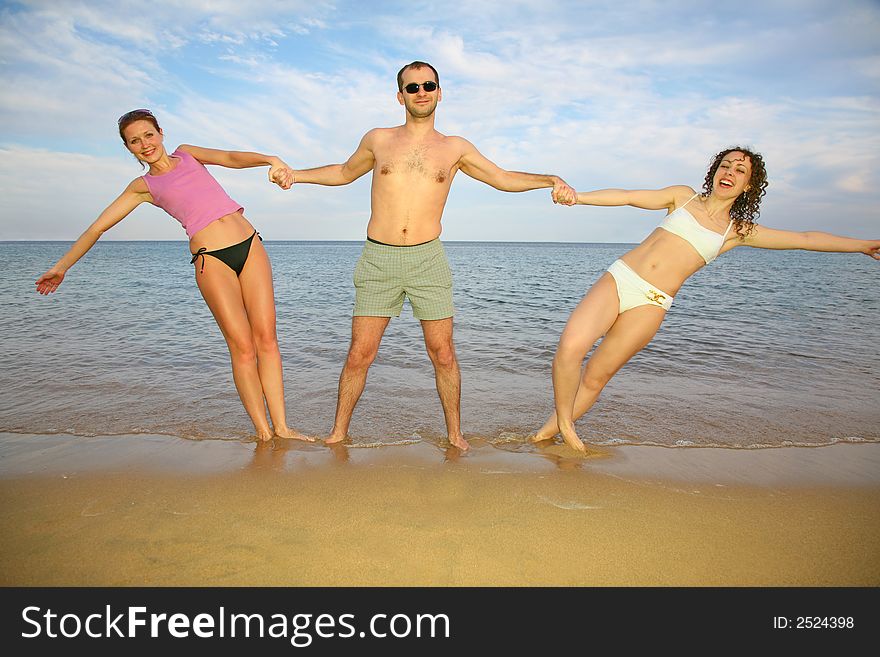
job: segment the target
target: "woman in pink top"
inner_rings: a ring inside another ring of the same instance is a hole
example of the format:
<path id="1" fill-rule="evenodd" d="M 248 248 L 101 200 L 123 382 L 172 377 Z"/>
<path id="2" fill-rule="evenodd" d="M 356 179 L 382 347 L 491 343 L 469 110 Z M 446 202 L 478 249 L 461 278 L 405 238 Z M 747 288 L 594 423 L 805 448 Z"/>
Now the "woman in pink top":
<path id="1" fill-rule="evenodd" d="M 164 134 L 150 110 L 141 109 L 126 113 L 118 121 L 119 133 L 129 151 L 149 170 L 147 174 L 132 181 L 119 197 L 105 209 L 56 264 L 36 281 L 37 292 L 44 295 L 54 292 L 62 282 L 67 271 L 95 244 L 102 234 L 125 218 L 141 203 L 148 202 L 160 207 L 179 220 L 189 235 L 197 285 L 226 339 L 230 353 L 235 384 L 242 402 L 254 425 L 258 439 L 268 440 L 274 437 L 314 440 L 288 427 L 286 421 L 281 358 L 276 336 L 275 307 L 271 266 L 261 240 L 253 240 L 257 232 L 242 213 L 244 209 L 230 198 L 203 166 L 207 164 L 236 168 L 269 166 L 269 180 L 287 190 L 292 184 L 292 172 L 280 158 L 249 152 L 225 151 L 182 145 L 170 156 L 164 148 Z"/>

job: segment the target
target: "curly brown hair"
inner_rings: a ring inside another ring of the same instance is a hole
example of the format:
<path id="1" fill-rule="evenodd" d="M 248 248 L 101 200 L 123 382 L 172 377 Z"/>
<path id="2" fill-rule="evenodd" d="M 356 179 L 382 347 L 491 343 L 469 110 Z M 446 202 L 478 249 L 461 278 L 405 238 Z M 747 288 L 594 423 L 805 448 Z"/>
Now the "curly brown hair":
<path id="1" fill-rule="evenodd" d="M 767 173 L 763 158 L 760 154 L 746 148 L 735 146 L 719 152 L 714 158 L 706 175 L 703 187 L 706 194 L 712 193 L 714 176 L 724 157 L 731 152 L 741 152 L 751 160 L 751 174 L 747 189 L 736 198 L 730 210 L 730 216 L 734 224 L 734 229 L 742 240 L 754 229 L 755 221 L 760 213 L 760 204 L 768 186 Z"/>

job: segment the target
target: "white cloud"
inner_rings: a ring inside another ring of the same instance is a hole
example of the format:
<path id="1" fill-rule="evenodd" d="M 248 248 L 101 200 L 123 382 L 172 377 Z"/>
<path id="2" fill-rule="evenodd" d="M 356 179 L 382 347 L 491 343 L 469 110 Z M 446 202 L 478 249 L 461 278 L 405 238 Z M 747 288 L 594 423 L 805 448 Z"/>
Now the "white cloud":
<path id="1" fill-rule="evenodd" d="M 842 192 L 863 193 L 869 191 L 869 171 L 865 171 L 856 173 L 837 179 L 836 185 Z"/>

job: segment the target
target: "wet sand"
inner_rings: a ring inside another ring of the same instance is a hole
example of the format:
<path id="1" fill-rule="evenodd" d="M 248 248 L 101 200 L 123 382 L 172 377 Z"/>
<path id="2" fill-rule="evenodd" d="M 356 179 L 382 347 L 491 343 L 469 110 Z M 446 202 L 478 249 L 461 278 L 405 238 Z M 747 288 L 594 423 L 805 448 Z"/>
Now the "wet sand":
<path id="1" fill-rule="evenodd" d="M 0 586 L 880 586 L 880 444 L 843 444 L 829 447 L 740 450 L 625 446 L 600 451 L 585 460 L 561 445 L 545 446 L 538 452 L 515 443 L 505 450 L 475 439 L 467 456 L 426 444 L 358 449 L 279 441 L 271 445 L 218 441 L 188 441 L 162 436 L 77 437 L 0 434 Z"/>

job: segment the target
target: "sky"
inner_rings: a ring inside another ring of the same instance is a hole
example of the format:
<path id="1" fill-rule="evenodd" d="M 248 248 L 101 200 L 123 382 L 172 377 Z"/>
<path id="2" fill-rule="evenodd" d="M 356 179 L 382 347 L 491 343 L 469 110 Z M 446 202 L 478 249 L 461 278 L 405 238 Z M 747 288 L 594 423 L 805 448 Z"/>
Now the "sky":
<path id="1" fill-rule="evenodd" d="M 686 1 L 484 0 L 465 1 L 179 0 L 0 1 L 0 240 L 74 240 L 141 170 L 118 136 L 116 118 L 132 108 L 151 108 L 160 121 L 169 151 L 180 143 L 277 155 L 295 169 L 345 162 L 369 128 L 400 125 L 405 117 L 396 97 L 396 73 L 401 66 L 418 58 L 437 67 L 444 96 L 436 112 L 436 129 L 467 138 L 488 158 L 505 169 L 559 175 L 578 190 L 606 188 L 655 189 L 682 183 L 699 189 L 710 161 L 721 149 L 741 144 L 763 154 L 771 180 L 758 222 L 787 230 L 823 230 L 856 237 L 880 238 L 880 187 L 872 182 L 880 165 L 880 0 L 743 0 L 731 3 Z M 549 190 L 505 194 L 458 173 L 443 218 L 444 240 L 639 242 L 662 220 L 662 212 L 625 208 L 562 207 L 551 204 Z M 298 185 L 287 192 L 267 183 L 266 169 L 210 169 L 267 240 L 361 240 L 370 214 L 370 173 L 345 188 Z M 144 203 L 103 239 L 185 240 L 183 228 L 162 211 Z"/>

